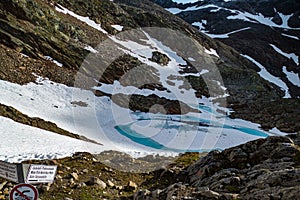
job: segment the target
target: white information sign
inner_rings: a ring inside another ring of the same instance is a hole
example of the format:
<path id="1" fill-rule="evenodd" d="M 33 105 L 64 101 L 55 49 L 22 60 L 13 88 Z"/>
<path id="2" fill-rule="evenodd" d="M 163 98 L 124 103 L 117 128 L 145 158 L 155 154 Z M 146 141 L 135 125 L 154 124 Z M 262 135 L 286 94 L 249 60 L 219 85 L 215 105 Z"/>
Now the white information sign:
<path id="1" fill-rule="evenodd" d="M 32 164 L 29 169 L 26 181 L 26 183 L 31 183 L 29 184 L 38 183 L 52 183 L 54 180 L 56 174 L 57 166 L 43 165 L 36 165 Z"/>
<path id="2" fill-rule="evenodd" d="M 17 169 L 17 165 L 1 161 L 0 162 L 0 177 L 1 177 L 14 182 L 18 182 L 18 176 Z"/>

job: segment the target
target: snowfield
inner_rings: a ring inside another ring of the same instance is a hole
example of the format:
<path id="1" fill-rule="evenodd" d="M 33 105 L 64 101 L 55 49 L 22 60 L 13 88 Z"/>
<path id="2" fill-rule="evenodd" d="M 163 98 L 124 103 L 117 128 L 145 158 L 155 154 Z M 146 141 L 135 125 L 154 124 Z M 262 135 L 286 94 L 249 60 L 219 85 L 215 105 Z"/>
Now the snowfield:
<path id="1" fill-rule="evenodd" d="M 217 107 L 210 103 L 210 99 L 201 99 L 205 105 L 199 108 L 203 113 L 190 113 L 186 115 L 176 115 L 152 114 L 133 112 L 128 109 L 119 107 L 107 97 L 95 97 L 92 91 L 78 89 L 49 81 L 40 79 L 35 83 L 30 83 L 23 86 L 0 80 L 0 92 L 7 94 L 0 97 L 0 103 L 11 106 L 32 117 L 38 117 L 57 124 L 61 128 L 96 141 L 104 145 L 98 145 L 70 138 L 36 128 L 23 125 L 2 117 L 0 119 L 1 127 L 5 127 L 2 131 L 2 138 L 0 159 L 12 162 L 20 161 L 33 158 L 37 159 L 52 158 L 67 156 L 77 151 L 85 151 L 93 153 L 98 153 L 107 150 L 115 150 L 127 153 L 135 157 L 144 156 L 150 154 L 175 155 L 180 152 L 189 151 L 207 151 L 213 149 L 222 149 L 274 134 L 260 130 L 257 124 L 250 123 L 243 120 L 232 120 L 215 111 Z M 88 107 L 82 107 L 70 102 L 85 102 Z M 206 123 L 210 126 L 194 125 L 190 122 Z M 160 143 L 160 148 L 152 145 Z"/>
<path id="2" fill-rule="evenodd" d="M 179 100 L 200 111 L 199 113 L 190 113 L 183 115 L 168 115 L 163 112 L 156 114 L 134 112 L 127 108 L 117 106 L 108 96 L 96 97 L 92 91 L 68 86 L 50 81 L 46 78 L 38 77 L 36 81 L 25 85 L 20 85 L 0 80 L 0 93 L 5 95 L 0 95 L 0 104 L 11 106 L 30 117 L 37 117 L 54 123 L 59 127 L 70 132 L 87 137 L 102 144 L 98 145 L 78 140 L 21 124 L 0 116 L 1 133 L 2 139 L 0 150 L 0 159 L 11 162 L 20 162 L 27 159 L 48 159 L 68 156 L 78 151 L 85 151 L 93 153 L 98 153 L 108 150 L 114 150 L 124 152 L 136 157 L 152 154 L 157 154 L 169 156 L 188 151 L 209 151 L 213 149 L 223 149 L 241 144 L 251 140 L 278 134 L 278 130 L 267 132 L 260 129 L 258 124 L 254 124 L 243 120 L 231 119 L 227 116 L 232 111 L 211 103 L 214 98 L 229 96 L 223 82 L 215 75 L 213 80 L 208 80 L 221 89 L 211 98 L 196 99 L 193 89 L 180 88 L 184 81 L 174 78 L 172 86 L 167 82 L 171 74 L 182 78 L 187 75 L 206 77 L 213 68 L 213 60 L 220 56 L 215 49 L 196 49 L 202 53 L 200 57 L 212 62 L 208 69 L 204 69 L 194 74 L 180 74 L 181 66 L 187 64 L 187 59 L 193 62 L 198 61 L 200 55 L 186 55 L 186 60 L 169 47 L 151 36 L 145 31 L 141 31 L 145 37 L 140 42 L 123 39 L 110 35 L 98 24 L 86 17 L 80 16 L 59 5 L 55 10 L 74 17 L 107 35 L 110 40 L 117 44 L 120 51 L 136 58 L 143 63 L 156 69 L 159 80 L 169 92 L 164 91 L 140 89 L 132 86 L 124 87 L 117 81 L 110 85 L 106 84 L 91 88 L 111 94 L 137 94 L 145 96 L 152 94 L 172 100 Z M 148 59 L 152 57 L 154 50 L 166 55 L 171 59 L 167 66 L 163 67 Z M 102 50 L 88 46 L 84 47 L 93 54 L 97 54 Z M 124 28 L 118 25 L 112 26 L 118 30 Z M 217 109 L 224 110 L 223 114 L 216 111 Z M 95 86 L 99 84 L 95 80 Z"/>
<path id="3" fill-rule="evenodd" d="M 0 160 L 12 162 L 20 162 L 24 160 L 35 159 L 49 159 L 58 158 L 62 157 L 69 156 L 76 152 L 87 152 L 98 153 L 100 149 L 105 150 L 102 146 L 64 136 L 37 128 L 26 125 L 21 124 L 14 121 L 10 119 L 4 117 L 0 117 L 0 121 L 1 133 L 2 140 L 0 146 Z"/>

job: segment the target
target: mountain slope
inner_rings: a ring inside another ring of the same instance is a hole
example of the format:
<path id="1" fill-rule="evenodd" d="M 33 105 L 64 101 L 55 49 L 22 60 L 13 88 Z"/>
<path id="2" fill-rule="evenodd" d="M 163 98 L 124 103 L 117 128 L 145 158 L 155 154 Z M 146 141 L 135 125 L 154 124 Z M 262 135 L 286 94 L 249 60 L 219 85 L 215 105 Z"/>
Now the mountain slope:
<path id="1" fill-rule="evenodd" d="M 293 96 L 298 93 L 296 89 L 281 88 L 282 84 L 278 84 L 266 69 L 251 58 L 252 54 L 242 55 L 233 48 L 200 32 L 190 24 L 148 0 L 95 0 L 87 1 L 53 0 L 9 0 L 0 2 L 0 118 L 0 161 L 52 164 L 59 166 L 55 181 L 52 185 L 42 185 L 38 187 L 42 199 L 166 199 L 170 198 L 206 199 L 297 198 L 299 187 L 299 134 L 286 134 L 300 131 L 299 98 L 285 98 L 289 93 Z M 2 180 L 0 199 L 6 198 L 13 184 Z M 169 5 L 178 7 L 182 10 L 198 4 L 178 5 L 168 1 Z M 288 64 L 283 73 L 292 77 Z M 277 51 L 277 42 L 271 48 Z M 221 5 L 223 1 L 211 1 Z M 208 152 L 207 157 L 197 160 Z"/>
<path id="2" fill-rule="evenodd" d="M 297 122 L 299 114 L 293 107 L 295 103 L 289 100 L 279 109 L 275 120 L 268 120 L 269 108 L 281 100 L 285 93 L 278 86 L 265 80 L 258 75 L 259 68 L 232 48 L 225 45 L 204 35 L 187 23 L 148 1 L 96 1 L 84 2 L 59 0 L 46 2 L 38 0 L 20 1 L 11 0 L 7 3 L 0 3 L 1 15 L 0 41 L 3 47 L 1 51 L 1 90 L 8 95 L 1 97 L 0 102 L 6 106 L 11 106 L 30 118 L 38 118 L 54 123 L 62 130 L 91 139 L 104 145 L 100 147 L 97 152 L 109 149 L 132 152 L 159 152 L 206 151 L 216 148 L 226 148 L 251 140 L 276 134 L 274 130 L 266 132 L 254 124 L 241 120 L 231 119 L 227 116 L 258 122 L 266 131 L 276 127 L 287 132 L 295 132 L 299 130 Z M 217 134 L 217 139 L 210 138 L 210 130 Z M 206 137 L 213 142 L 209 145 L 204 142 Z M 286 109 L 290 109 L 289 113 L 280 114 Z M 254 114 L 248 107 L 256 109 Z M 234 114 L 229 114 L 233 111 L 227 108 L 234 108 Z M 29 154 L 37 151 L 28 150 Z M 44 126 L 38 128 L 49 130 Z M 148 125 L 144 122 L 153 122 Z"/>
<path id="3" fill-rule="evenodd" d="M 272 75 L 279 78 L 285 82 L 282 84 L 289 88 L 289 92 L 292 97 L 299 97 L 299 51 L 299 35 L 300 26 L 299 15 L 299 10 L 300 6 L 299 2 L 293 0 L 279 1 L 275 0 L 263 1 L 254 1 L 250 0 L 244 1 L 224 1 L 220 0 L 212 1 L 203 0 L 198 2 L 183 5 L 164 1 L 154 1 L 188 22 L 196 27 L 209 36 L 215 38 L 236 49 L 242 54 L 249 56 L 262 65 Z"/>

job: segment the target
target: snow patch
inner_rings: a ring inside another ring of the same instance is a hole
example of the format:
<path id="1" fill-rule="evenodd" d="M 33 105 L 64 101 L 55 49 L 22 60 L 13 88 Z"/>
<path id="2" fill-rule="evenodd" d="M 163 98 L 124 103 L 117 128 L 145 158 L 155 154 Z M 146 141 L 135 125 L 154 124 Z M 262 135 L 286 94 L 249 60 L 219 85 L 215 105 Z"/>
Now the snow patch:
<path id="1" fill-rule="evenodd" d="M 194 3 L 200 1 L 204 1 L 202 0 L 172 0 L 173 2 L 186 4 L 189 3 Z"/>
<path id="2" fill-rule="evenodd" d="M 283 27 L 288 28 L 286 27 L 290 28 L 288 25 L 288 20 L 291 19 L 289 18 L 293 16 L 293 14 L 288 15 L 284 15 L 284 14 L 278 12 L 278 15 L 281 17 L 282 21 L 281 27 Z"/>
<path id="3" fill-rule="evenodd" d="M 288 58 L 289 59 L 293 59 L 294 62 L 298 65 L 299 65 L 299 57 L 294 53 L 286 53 L 284 52 L 280 49 L 274 45 L 272 44 L 270 44 L 271 47 L 280 54 Z"/>
<path id="4" fill-rule="evenodd" d="M 57 65 L 57 66 L 62 67 L 63 65 L 63 64 L 53 59 L 53 58 L 49 56 L 45 56 L 43 57 L 47 60 L 49 60 Z"/>
<path id="5" fill-rule="evenodd" d="M 300 87 L 300 79 L 298 74 L 291 72 L 287 71 L 286 66 L 283 66 L 283 73 L 285 73 L 289 81 L 295 85 L 296 86 Z"/>
<path id="6" fill-rule="evenodd" d="M 289 29 L 300 30 L 300 28 L 292 28 L 288 26 L 287 22 L 292 15 L 284 15 L 280 13 L 279 14 L 281 17 L 283 21 L 284 22 L 280 25 L 277 24 L 272 21 L 272 18 L 266 17 L 262 15 L 264 14 L 259 13 L 255 15 L 248 12 L 243 12 L 236 10 L 232 10 L 235 15 L 229 16 L 228 15 L 227 19 L 237 19 L 254 23 L 258 23 L 273 27 Z"/>
<path id="7" fill-rule="evenodd" d="M 99 52 L 92 47 L 88 45 L 89 46 L 84 47 L 84 49 L 89 51 L 93 53 L 97 53 Z"/>
<path id="8" fill-rule="evenodd" d="M 24 57 L 28 58 L 29 56 L 23 53 L 20 53 L 22 57 Z"/>
<path id="9" fill-rule="evenodd" d="M 211 34 L 205 31 L 202 31 L 202 32 L 212 38 L 218 38 L 222 39 L 229 38 L 229 35 L 239 32 L 246 30 L 251 29 L 250 27 L 245 27 L 247 28 L 244 28 L 237 30 L 227 33 L 223 34 Z"/>
<path id="10" fill-rule="evenodd" d="M 95 23 L 95 22 L 88 17 L 84 17 L 76 14 L 72 11 L 69 10 L 58 4 L 56 5 L 59 5 L 54 8 L 59 12 L 66 14 L 68 14 L 74 17 L 90 26 L 100 31 L 105 34 L 108 34 L 108 32 L 103 29 L 100 24 Z"/>
<path id="11" fill-rule="evenodd" d="M 0 147 L 0 160 L 12 162 L 20 162 L 24 160 L 33 159 L 52 159 L 64 157 L 69 156 L 76 152 L 85 152 L 98 153 L 106 149 L 102 146 L 80 140 L 79 140 L 47 131 L 41 129 L 18 123 L 10 119 L 0 116 L 1 137 L 2 139 Z"/>
<path id="12" fill-rule="evenodd" d="M 296 36 L 294 36 L 282 33 L 282 35 L 293 39 L 299 40 L 300 39 Z"/>
<path id="13" fill-rule="evenodd" d="M 189 7 L 185 9 L 181 10 L 183 9 L 173 8 L 167 8 L 166 10 L 173 14 L 177 14 L 181 12 L 191 11 L 202 10 L 200 9 L 211 8 L 219 8 L 218 6 L 211 4 L 207 4 L 209 5 L 199 6 L 195 6 Z"/>
<path id="14" fill-rule="evenodd" d="M 205 52 L 208 54 L 213 55 L 217 57 L 219 57 L 219 56 L 216 51 L 216 50 L 211 48 L 208 50 L 209 49 L 205 49 Z"/>
<path id="15" fill-rule="evenodd" d="M 119 31 L 122 31 L 123 30 L 123 26 L 119 25 L 111 25 L 112 27 Z"/>
<path id="16" fill-rule="evenodd" d="M 119 107 L 107 97 L 96 97 L 92 91 L 69 87 L 62 84 L 55 83 L 40 77 L 36 83 L 30 83 L 26 85 L 20 85 L 0 80 L 0 92 L 7 95 L 0 95 L 0 103 L 13 107 L 31 117 L 38 117 L 57 124 L 61 128 L 77 134 L 82 134 L 86 137 L 99 142 L 103 145 L 92 144 L 32 127 L 20 124 L 0 116 L 0 126 L 5 127 L 2 132 L 2 141 L 0 147 L 0 159 L 12 162 L 19 162 L 26 159 L 49 159 L 67 156 L 78 151 L 85 151 L 93 153 L 97 153 L 107 150 L 114 150 L 124 152 L 136 157 L 145 156 L 150 154 L 171 155 L 177 155 L 176 150 L 212 150 L 208 148 L 222 149 L 238 145 L 258 138 L 265 137 L 269 134 L 259 129 L 258 125 L 241 120 L 227 118 L 224 114 L 219 113 L 216 109 L 221 109 L 228 113 L 228 109 L 219 107 L 211 103 L 212 99 L 199 99 L 199 103 L 203 102 L 203 104 L 194 104 L 194 107 L 200 109 L 202 113 L 189 113 L 185 115 L 170 115 L 133 112 L 128 109 Z M 75 106 L 71 101 L 81 101 L 87 103 L 86 107 Z M 151 144 L 158 144 L 165 147 L 164 149 L 154 149 Z M 114 127 L 123 127 L 122 131 L 131 130 L 124 135 Z M 208 123 L 210 127 L 190 124 Z M 139 143 L 135 142 L 131 137 L 139 137 Z M 126 93 L 122 88 L 119 92 Z"/>
<path id="17" fill-rule="evenodd" d="M 279 78 L 274 76 L 267 71 L 265 67 L 264 67 L 258 62 L 249 56 L 248 55 L 244 55 L 240 54 L 258 66 L 261 70 L 262 71 L 258 72 L 261 77 L 270 82 L 276 85 L 281 88 L 285 91 L 285 95 L 284 98 L 291 98 L 290 94 L 289 93 L 289 89 L 285 82 L 284 82 Z"/>
<path id="18" fill-rule="evenodd" d="M 190 57 L 187 59 L 193 62 L 197 61 L 193 58 L 191 57 Z"/>
<path id="19" fill-rule="evenodd" d="M 207 20 L 201 20 L 201 22 L 196 22 L 192 23 L 192 25 L 200 27 L 199 28 L 199 30 L 205 30 L 204 24 L 205 26 L 207 24 Z"/>

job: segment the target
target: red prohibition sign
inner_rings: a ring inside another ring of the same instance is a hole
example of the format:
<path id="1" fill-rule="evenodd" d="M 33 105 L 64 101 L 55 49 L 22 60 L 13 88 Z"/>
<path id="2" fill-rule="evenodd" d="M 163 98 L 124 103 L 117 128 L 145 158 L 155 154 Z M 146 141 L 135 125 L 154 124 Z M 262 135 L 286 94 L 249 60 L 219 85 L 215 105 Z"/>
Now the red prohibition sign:
<path id="1" fill-rule="evenodd" d="M 11 191 L 9 196 L 9 200 L 37 200 L 38 198 L 38 191 L 33 185 L 22 183 L 24 184 L 19 184 L 14 187 Z"/>

